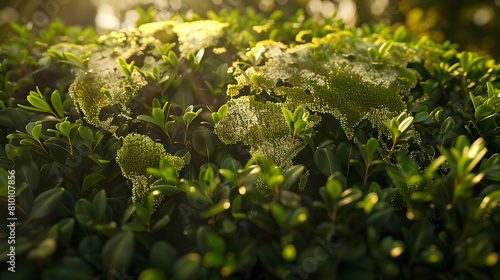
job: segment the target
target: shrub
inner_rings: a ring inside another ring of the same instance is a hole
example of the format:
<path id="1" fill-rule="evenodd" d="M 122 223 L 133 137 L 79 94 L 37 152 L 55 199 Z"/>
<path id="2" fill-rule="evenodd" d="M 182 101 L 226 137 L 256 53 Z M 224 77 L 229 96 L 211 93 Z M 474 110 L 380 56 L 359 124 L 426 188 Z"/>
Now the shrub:
<path id="1" fill-rule="evenodd" d="M 13 25 L 20 35 L 0 46 L 0 173 L 3 219 L 16 217 L 15 230 L 2 233 L 15 242 L 15 274 L 6 269 L 0 277 L 21 279 L 56 278 L 108 279 L 133 277 L 162 279 L 368 279 L 500 279 L 499 247 L 500 221 L 500 128 L 500 67 L 495 61 L 469 52 L 458 52 L 455 45 L 408 37 L 405 27 L 392 28 L 380 25 L 349 27 L 333 17 L 320 23 L 306 18 L 301 10 L 288 18 L 277 11 L 267 17 L 247 8 L 245 15 L 235 11 L 208 12 L 208 18 L 179 16 L 169 21 L 151 23 L 149 17 L 141 18 L 139 27 L 98 37 L 93 30 L 65 26 L 58 20 L 36 34 L 25 26 Z M 2 245 L 0 261 L 10 261 L 11 244 Z"/>

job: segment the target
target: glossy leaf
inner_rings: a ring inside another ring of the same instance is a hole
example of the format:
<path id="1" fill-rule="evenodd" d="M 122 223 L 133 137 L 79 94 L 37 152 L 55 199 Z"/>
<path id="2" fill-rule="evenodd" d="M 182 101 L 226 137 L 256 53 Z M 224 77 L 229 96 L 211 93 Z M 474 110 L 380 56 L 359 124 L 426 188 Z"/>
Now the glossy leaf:
<path id="1" fill-rule="evenodd" d="M 153 116 L 157 124 L 161 127 L 163 127 L 165 123 L 165 117 L 164 112 L 162 109 L 158 108 L 153 108 L 152 113 Z"/>
<path id="2" fill-rule="evenodd" d="M 45 101 L 38 97 L 32 96 L 31 95 L 27 97 L 28 102 L 36 108 L 44 112 L 50 112 L 51 110 L 49 106 Z"/>
<path id="3" fill-rule="evenodd" d="M 106 179 L 106 177 L 99 173 L 95 172 L 90 174 L 85 177 L 82 185 L 81 190 L 82 193 L 88 190 L 100 182 Z"/>
<path id="4" fill-rule="evenodd" d="M 339 166 L 338 159 L 337 159 L 332 151 L 326 148 L 318 148 L 315 153 L 314 159 L 317 167 L 325 176 L 329 176 L 335 172 L 339 170 Z"/>
<path id="5" fill-rule="evenodd" d="M 58 91 L 56 90 L 52 93 L 51 97 L 51 101 L 52 105 L 54 108 L 57 115 L 61 118 L 64 116 L 63 111 L 63 107 L 60 95 Z"/>
<path id="6" fill-rule="evenodd" d="M 482 120 L 487 117 L 495 111 L 495 108 L 491 106 L 487 105 L 481 105 L 477 107 L 475 111 L 475 120 L 478 122 Z"/>
<path id="7" fill-rule="evenodd" d="M 117 234 L 108 240 L 104 245 L 102 249 L 102 259 L 104 266 L 108 272 L 108 276 L 110 279 L 113 275 L 113 271 L 121 271 L 127 268 L 130 263 L 131 263 L 134 252 L 135 247 L 134 234 L 128 231 L 129 232 L 121 232 Z"/>
<path id="8" fill-rule="evenodd" d="M 55 188 L 44 192 L 38 196 L 36 198 L 29 214 L 30 219 L 35 219 L 42 218 L 53 212 L 59 205 L 59 203 L 63 196 L 65 192 L 65 190 L 61 188 Z"/>
<path id="9" fill-rule="evenodd" d="M 455 125 L 455 123 L 454 119 L 450 116 L 444 121 L 443 122 L 441 126 L 441 134 L 445 135 L 451 132 Z"/>

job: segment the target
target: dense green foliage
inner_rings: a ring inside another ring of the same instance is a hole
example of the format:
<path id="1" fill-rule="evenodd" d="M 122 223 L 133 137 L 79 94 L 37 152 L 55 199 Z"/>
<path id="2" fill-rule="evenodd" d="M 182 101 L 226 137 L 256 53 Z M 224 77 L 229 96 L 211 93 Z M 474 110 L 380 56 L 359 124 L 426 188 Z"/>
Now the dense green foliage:
<path id="1" fill-rule="evenodd" d="M 8 185 L 16 186 L 16 274 L 3 269 L 0 276 L 10 279 L 127 279 L 132 276 L 141 279 L 444 279 L 500 279 L 500 182 L 500 64 L 471 52 L 457 52 L 455 45 L 408 37 L 405 27 L 395 29 L 381 25 L 350 27 L 332 17 L 320 24 L 304 17 L 303 10 L 288 18 L 278 11 L 266 17 L 248 8 L 244 16 L 237 11 L 209 12 L 209 20 L 181 16 L 171 21 L 151 23 L 147 16 L 138 20 L 142 25 L 134 29 L 98 36 L 91 28 L 67 27 L 57 20 L 36 35 L 24 26 L 14 25 L 18 35 L 0 47 L 0 194 L 2 219 L 7 219 Z M 0 259 L 5 265 L 10 248 L 2 243 Z M 15 184 L 8 176 L 15 169 Z M 4 227 L 2 236 L 10 235 Z"/>

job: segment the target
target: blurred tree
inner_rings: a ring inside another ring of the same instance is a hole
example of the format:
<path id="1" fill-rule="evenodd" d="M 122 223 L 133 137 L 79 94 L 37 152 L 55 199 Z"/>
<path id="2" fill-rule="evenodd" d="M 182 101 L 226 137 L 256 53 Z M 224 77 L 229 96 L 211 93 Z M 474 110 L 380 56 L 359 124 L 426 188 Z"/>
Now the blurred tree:
<path id="1" fill-rule="evenodd" d="M 35 28 L 39 28 L 56 16 L 62 17 L 66 24 L 96 25 L 96 17 L 109 21 L 113 18 L 112 28 L 122 28 L 132 26 L 138 16 L 134 8 L 140 5 L 144 10 L 153 5 L 157 11 L 156 19 L 168 19 L 173 15 L 180 13 L 194 13 L 204 16 L 208 10 L 233 9 L 243 10 L 248 7 L 269 14 L 276 10 L 281 10 L 285 14 L 293 14 L 300 8 L 306 10 L 309 15 L 318 20 L 332 15 L 336 9 L 338 16 L 348 24 L 359 25 L 363 23 L 393 25 L 405 24 L 411 36 L 427 36 L 438 43 L 448 40 L 459 44 L 461 50 L 475 51 L 482 55 L 491 56 L 500 60 L 500 42 L 496 39 L 500 37 L 500 0 L 478 0 L 474 1 L 462 0 L 325 0 L 261 0 L 257 1 L 227 0 L 200 1 L 196 0 L 131 0 L 127 1 L 115 0 L 48 0 L 44 1 L 32 0 L 20 1 L 9 0 L 0 2 L 0 43 L 12 32 L 7 23 L 14 22 L 22 24 L 30 24 Z M 107 25 L 99 26 L 99 19 L 96 26 L 104 31 Z"/>
<path id="2" fill-rule="evenodd" d="M 500 59 L 500 45 L 497 38 L 500 38 L 500 0 L 478 0 L 474 1 L 460 0 L 440 0 L 436 1 L 422 0 L 401 0 L 401 10 L 405 15 L 405 23 L 411 35 L 416 36 L 420 36 L 425 35 L 438 42 L 449 40 L 460 45 L 460 49 L 470 51 L 475 51 L 482 55 L 490 55 L 497 59 Z"/>
<path id="3" fill-rule="evenodd" d="M 37 29 L 44 28 L 46 24 L 52 22 L 55 17 L 61 18 L 67 26 L 71 25 L 92 26 L 95 24 L 96 7 L 88 0 L 25 0 L 21 1 L 15 0 L 4 0 L 0 2 L 0 43 L 14 34 L 12 29 L 9 25 L 13 22 L 23 25 L 27 25 L 32 29 Z"/>

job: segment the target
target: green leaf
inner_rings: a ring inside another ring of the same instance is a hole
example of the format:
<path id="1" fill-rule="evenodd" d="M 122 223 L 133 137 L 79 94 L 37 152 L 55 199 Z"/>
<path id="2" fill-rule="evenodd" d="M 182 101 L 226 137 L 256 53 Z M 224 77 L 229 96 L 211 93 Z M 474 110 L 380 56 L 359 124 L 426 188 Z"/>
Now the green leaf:
<path id="1" fill-rule="evenodd" d="M 237 195 L 233 200 L 231 207 L 231 213 L 234 214 L 238 213 L 240 211 L 242 202 L 242 197 L 241 195 Z"/>
<path id="2" fill-rule="evenodd" d="M 192 145 L 196 152 L 203 156 L 208 156 L 210 155 L 216 150 L 218 142 L 217 137 L 212 131 L 208 130 L 199 130 L 192 133 Z"/>
<path id="3" fill-rule="evenodd" d="M 309 214 L 309 210 L 305 207 L 298 207 L 292 212 L 289 218 L 288 225 L 288 226 L 292 228 L 297 226 L 305 222 L 308 218 Z"/>
<path id="4" fill-rule="evenodd" d="M 25 182 L 27 183 L 32 193 L 36 189 L 39 183 L 40 174 L 39 169 L 36 163 L 30 159 L 28 160 L 24 160 L 14 165 L 13 169 L 16 170 L 16 183 L 20 183 Z M 22 147 L 23 148 L 19 147 L 18 154 L 25 159 L 29 155 L 25 155 L 23 151 L 25 151 L 31 156 L 26 148 Z"/>
<path id="5" fill-rule="evenodd" d="M 163 228 L 169 223 L 171 219 L 169 215 L 165 215 L 157 221 L 155 222 L 151 229 L 152 232 L 155 232 Z"/>
<path id="6" fill-rule="evenodd" d="M 174 94 L 170 102 L 175 105 L 183 109 L 186 108 L 191 105 L 194 104 L 194 95 L 192 91 L 187 89 L 179 88 Z"/>
<path id="7" fill-rule="evenodd" d="M 82 63 L 82 59 L 69 52 L 65 52 L 64 54 L 66 58 L 72 60 L 73 62 L 77 62 L 81 64 Z"/>
<path id="8" fill-rule="evenodd" d="M 46 238 L 38 244 L 38 246 L 33 249 L 28 253 L 27 258 L 29 260 L 39 260 L 47 258 L 52 255 L 55 251 L 57 247 L 57 244 L 54 238 Z"/>
<path id="9" fill-rule="evenodd" d="M 301 119 L 299 120 L 298 121 L 294 123 L 294 133 L 297 134 L 301 132 L 302 132 L 303 129 L 307 126 L 307 122 L 306 122 Z"/>
<path id="10" fill-rule="evenodd" d="M 199 181 L 204 181 L 208 183 L 210 183 L 213 181 L 214 177 L 214 173 L 213 169 L 209 164 L 206 169 L 202 169 L 199 174 L 198 179 L 199 177 Z"/>
<path id="11" fill-rule="evenodd" d="M 152 102 L 152 108 L 162 108 L 162 106 L 160 100 L 157 99 L 159 98 L 154 98 Z M 166 101 L 164 106 L 166 106 L 168 102 L 167 103 Z"/>
<path id="12" fill-rule="evenodd" d="M 65 135 L 68 135 L 70 127 L 71 127 L 71 123 L 68 121 L 64 121 L 64 122 L 56 124 L 56 128 Z"/>
<path id="13" fill-rule="evenodd" d="M 366 152 L 367 154 L 368 160 L 376 153 L 378 148 L 380 145 L 379 141 L 374 138 L 370 138 L 365 145 Z"/>
<path id="14" fill-rule="evenodd" d="M 100 266 L 102 266 L 101 260 L 101 256 L 102 244 L 100 238 L 95 235 L 88 235 L 83 237 L 81 241 L 78 246 L 78 251 L 79 255 L 83 258 L 89 263 Z"/>
<path id="15" fill-rule="evenodd" d="M 147 122 L 152 123 L 150 124 L 158 125 L 157 121 L 153 117 L 146 115 L 141 115 L 137 116 L 137 119 Z"/>
<path id="16" fill-rule="evenodd" d="M 427 120 L 429 118 L 429 114 L 426 112 L 418 112 L 415 116 L 415 122 L 417 123 Z"/>
<path id="17" fill-rule="evenodd" d="M 478 107 L 479 106 L 477 98 L 476 98 L 472 92 L 469 92 L 469 96 L 473 104 L 474 109 Z"/>
<path id="18" fill-rule="evenodd" d="M 317 166 L 321 173 L 325 175 L 325 176 L 329 176 L 339 170 L 339 164 L 338 159 L 337 159 L 332 151 L 326 148 L 318 148 L 315 153 L 314 159 Z"/>
<path id="19" fill-rule="evenodd" d="M 379 54 L 378 51 L 370 47 L 368 49 L 368 53 L 372 60 L 376 59 Z"/>
<path id="20" fill-rule="evenodd" d="M 165 182 L 166 181 L 159 181 L 153 185 L 155 186 L 151 188 L 151 192 L 155 191 L 159 191 L 160 193 L 158 194 L 166 196 L 171 196 L 179 193 L 183 191 L 180 188 L 173 186 L 161 184 Z"/>
<path id="21" fill-rule="evenodd" d="M 408 178 L 415 175 L 419 175 L 419 169 L 417 163 L 408 156 L 408 155 L 403 153 L 397 152 L 396 154 L 396 158 L 404 177 Z"/>
<path id="22" fill-rule="evenodd" d="M 35 125 L 32 129 L 30 133 L 34 138 L 38 140 L 40 139 L 40 135 L 42 128 L 42 124 L 37 124 L 39 125 Z"/>
<path id="23" fill-rule="evenodd" d="M 103 87 L 100 90 L 100 92 L 105 94 L 107 98 L 113 100 L 113 97 L 109 91 L 109 90 Z"/>
<path id="24" fill-rule="evenodd" d="M 291 111 L 284 107 L 281 107 L 282 111 L 285 117 L 286 122 L 287 122 L 292 130 L 294 129 L 293 124 L 293 116 L 291 112 Z"/>
<path id="25" fill-rule="evenodd" d="M 28 102 L 36 108 L 44 112 L 50 112 L 51 110 L 48 104 L 42 99 L 31 95 L 27 97 Z"/>
<path id="26" fill-rule="evenodd" d="M 413 122 L 414 118 L 410 116 L 410 117 L 405 118 L 400 124 L 398 127 L 398 129 L 401 133 L 405 132 L 408 128 Z"/>
<path id="27" fill-rule="evenodd" d="M 326 191 L 333 201 L 335 201 L 339 199 L 342 192 L 343 192 L 343 188 L 341 183 L 337 180 L 332 177 L 334 176 L 330 176 L 325 186 Z"/>
<path id="28" fill-rule="evenodd" d="M 453 129 L 455 125 L 455 123 L 454 119 L 450 116 L 442 123 L 440 133 L 441 131 L 441 134 L 445 135 L 451 132 Z"/>
<path id="29" fill-rule="evenodd" d="M 56 137 L 51 137 L 43 142 L 44 145 L 48 148 L 52 150 L 61 150 L 69 154 L 71 153 L 71 149 L 68 143 L 68 142 Z"/>
<path id="30" fill-rule="evenodd" d="M 398 137 L 400 135 L 399 128 L 399 123 L 396 118 L 392 118 L 389 124 L 383 122 L 386 127 L 390 130 L 393 136 L 394 137 Z"/>
<path id="31" fill-rule="evenodd" d="M 134 234 L 129 231 L 125 232 L 120 232 L 109 239 L 106 243 L 102 249 L 102 260 L 105 268 L 108 273 L 108 279 L 112 279 L 114 277 L 113 272 L 125 271 L 130 264 L 134 255 L 135 242 L 134 241 Z"/>
<path id="32" fill-rule="evenodd" d="M 23 104 L 17 104 L 17 106 L 23 109 L 32 111 L 41 112 L 48 112 L 45 110 L 43 110 L 32 107 L 21 105 Z"/>
<path id="33" fill-rule="evenodd" d="M 52 93 L 51 98 L 51 103 L 55 110 L 57 115 L 61 118 L 64 116 L 63 112 L 63 108 L 61 98 L 59 93 L 58 90 L 56 90 Z"/>
<path id="34" fill-rule="evenodd" d="M 49 266 L 44 269 L 41 275 L 41 279 L 70 279 L 87 280 L 91 280 L 95 279 L 94 274 L 94 269 L 88 262 L 81 258 L 77 256 L 64 256 L 64 257 L 55 261 L 51 262 Z"/>
<path id="35" fill-rule="evenodd" d="M 476 211 L 475 216 L 476 219 L 482 218 L 492 209 L 496 207 L 500 204 L 500 190 L 498 190 L 491 193 L 484 197 L 480 205 Z"/>
<path id="36" fill-rule="evenodd" d="M 79 128 L 78 126 L 78 132 L 80 136 L 81 136 L 84 141 L 88 142 L 92 142 L 93 138 L 93 136 L 92 129 L 89 127 L 80 126 Z"/>
<path id="37" fill-rule="evenodd" d="M 55 188 L 44 192 L 37 196 L 34 202 L 29 215 L 31 219 L 35 219 L 42 218 L 46 216 L 56 209 L 63 195 L 66 191 L 61 188 Z"/>
<path id="38" fill-rule="evenodd" d="M 383 43 L 380 47 L 378 51 L 378 53 L 383 54 L 391 49 L 393 42 L 394 41 L 387 41 Z"/>
<path id="39" fill-rule="evenodd" d="M 94 186 L 101 181 L 105 180 L 106 178 L 105 176 L 99 173 L 95 172 L 86 176 L 84 179 L 81 190 L 82 193 L 88 190 Z"/>
<path id="40" fill-rule="evenodd" d="M 221 119 L 221 117 L 219 113 L 217 112 L 213 112 L 212 114 L 212 118 L 215 124 L 217 124 Z"/>
<path id="41" fill-rule="evenodd" d="M 222 119 L 225 116 L 228 110 L 228 108 L 227 104 L 222 105 L 219 109 L 218 112 L 218 113 Z"/>
<path id="42" fill-rule="evenodd" d="M 488 98 L 495 97 L 496 97 L 496 96 L 495 92 L 496 93 L 495 89 L 491 83 L 490 82 L 486 82 L 487 86 Z"/>
<path id="43" fill-rule="evenodd" d="M 152 113 L 153 116 L 157 123 L 160 127 L 164 127 L 165 117 L 164 111 L 162 109 L 158 108 L 153 108 Z"/>
<path id="44" fill-rule="evenodd" d="M 303 137 L 306 141 L 313 152 L 314 152 L 316 148 L 314 142 L 311 137 L 310 137 L 307 135 L 303 135 Z"/>
<path id="45" fill-rule="evenodd" d="M 61 60 L 65 59 L 64 54 L 62 53 L 60 53 L 51 49 L 47 49 L 47 51 L 49 54 L 49 55 L 53 57 Z"/>
<path id="46" fill-rule="evenodd" d="M 217 203 L 218 204 L 213 205 L 200 213 L 200 217 L 204 219 L 208 218 L 221 212 L 227 209 L 229 209 L 230 205 L 230 203 L 229 199 L 222 199 L 222 200 Z"/>
<path id="47" fill-rule="evenodd" d="M 94 197 L 92 203 L 93 216 L 94 216 L 99 223 L 105 221 L 104 217 L 107 205 L 107 200 L 106 191 L 104 190 L 100 190 Z"/>
<path id="48" fill-rule="evenodd" d="M 402 25 L 398 28 L 397 28 L 393 35 L 393 37 L 394 41 L 398 42 L 402 42 L 405 41 L 407 36 L 408 32 L 405 27 L 406 26 Z"/>
<path id="49" fill-rule="evenodd" d="M 170 269 L 174 266 L 175 262 L 173 260 L 178 260 L 178 255 L 176 249 L 172 245 L 162 240 L 154 243 L 151 247 L 149 254 L 149 262 L 153 267 L 162 269 L 171 272 Z"/>
<path id="50" fill-rule="evenodd" d="M 146 72 L 147 75 L 148 73 L 148 77 L 149 76 L 158 83 L 159 83 L 159 82 L 161 78 L 161 74 L 159 68 L 156 66 L 154 66 L 153 69 L 153 73 L 151 74 L 150 72 Z"/>
<path id="51" fill-rule="evenodd" d="M 238 184 L 236 175 L 230 170 L 226 169 L 219 169 L 219 173 L 224 176 L 225 179 L 232 183 L 233 186 L 237 186 Z"/>
<path id="52" fill-rule="evenodd" d="M 280 226 L 285 226 L 287 222 L 288 216 L 286 215 L 285 208 L 283 205 L 276 203 L 274 203 L 270 205 L 270 211 L 275 220 L 277 221 Z"/>
<path id="53" fill-rule="evenodd" d="M 301 120 L 306 117 L 306 112 L 304 108 L 300 106 L 298 106 L 295 111 L 293 115 L 293 121 L 295 122 L 299 122 L 297 121 Z"/>
<path id="54" fill-rule="evenodd" d="M 192 112 L 186 112 L 183 116 L 184 123 L 187 125 L 189 125 L 192 121 L 197 115 L 196 113 Z"/>
<path id="55" fill-rule="evenodd" d="M 175 122 L 176 121 L 167 121 L 165 124 L 165 131 L 170 132 L 172 129 Z"/>
<path id="56" fill-rule="evenodd" d="M 470 59 L 469 52 L 463 52 L 457 55 L 458 58 L 459 56 L 461 66 L 462 66 L 465 72 L 468 72 L 469 70 L 469 63 Z"/>
<path id="57" fill-rule="evenodd" d="M 402 176 L 397 168 L 392 166 L 388 166 L 387 168 L 386 166 L 386 171 L 389 176 L 396 187 L 405 200 L 408 205 L 411 201 L 410 196 L 408 192 L 408 189 L 405 182 L 405 178 Z"/>
<path id="58" fill-rule="evenodd" d="M 486 105 L 490 106 L 498 108 L 497 107 L 499 104 L 500 106 L 500 96 L 498 97 L 492 97 L 487 99 L 486 101 Z"/>
<path id="59" fill-rule="evenodd" d="M 61 220 L 54 225 L 58 227 L 58 233 L 57 237 L 58 243 L 64 246 L 69 246 L 70 244 L 71 238 L 73 234 L 73 231 L 75 223 L 75 219 L 73 217 L 69 217 Z"/>
<path id="60" fill-rule="evenodd" d="M 280 189 L 288 189 L 299 180 L 301 175 L 302 175 L 306 168 L 302 165 L 295 165 L 286 170 L 286 171 L 284 175 L 284 181 L 280 184 Z"/>
<path id="61" fill-rule="evenodd" d="M 124 224 L 121 226 L 121 230 L 127 232 L 125 231 L 136 232 L 143 232 L 147 231 L 147 228 L 142 224 L 138 222 L 131 222 Z"/>
<path id="62" fill-rule="evenodd" d="M 119 56 L 118 61 L 120 67 L 127 77 L 130 77 L 131 75 L 131 70 L 130 70 L 128 65 L 125 60 L 121 57 L 120 58 Z"/>
<path id="63" fill-rule="evenodd" d="M 476 108 L 475 113 L 475 118 L 476 122 L 478 122 L 489 116 L 490 114 L 494 113 L 495 109 L 494 107 L 487 105 L 483 104 Z"/>

